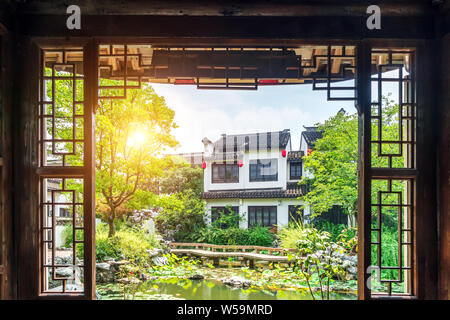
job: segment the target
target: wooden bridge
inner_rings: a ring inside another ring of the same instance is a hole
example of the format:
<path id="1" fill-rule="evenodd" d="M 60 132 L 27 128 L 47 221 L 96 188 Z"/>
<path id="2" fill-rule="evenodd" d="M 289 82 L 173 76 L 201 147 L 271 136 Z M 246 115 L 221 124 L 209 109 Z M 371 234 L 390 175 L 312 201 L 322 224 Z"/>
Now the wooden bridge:
<path id="1" fill-rule="evenodd" d="M 273 247 L 253 246 L 227 245 L 216 245 L 200 243 L 170 243 L 171 248 L 171 253 L 178 255 L 196 256 L 201 258 L 212 259 L 214 262 L 214 266 L 219 266 L 220 258 L 240 258 L 244 263 L 247 262 L 250 268 L 254 268 L 255 261 L 265 261 L 277 263 L 283 263 L 290 264 L 287 254 L 296 252 L 296 249 L 272 248 Z"/>

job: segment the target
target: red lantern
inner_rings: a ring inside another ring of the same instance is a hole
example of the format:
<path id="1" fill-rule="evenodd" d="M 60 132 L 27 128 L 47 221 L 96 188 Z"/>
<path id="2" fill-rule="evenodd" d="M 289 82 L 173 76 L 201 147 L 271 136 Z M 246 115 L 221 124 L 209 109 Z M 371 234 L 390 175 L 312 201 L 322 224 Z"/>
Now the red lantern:
<path id="1" fill-rule="evenodd" d="M 282 157 L 286 157 L 287 153 L 287 151 L 286 150 L 282 150 Z"/>
<path id="2" fill-rule="evenodd" d="M 241 160 L 239 160 L 238 165 L 239 167 L 243 167 L 243 161 Z"/>
<path id="3" fill-rule="evenodd" d="M 203 162 L 202 165 L 202 169 L 206 169 L 206 162 Z"/>
<path id="4" fill-rule="evenodd" d="M 312 149 L 307 149 L 307 156 L 308 156 L 312 153 Z"/>

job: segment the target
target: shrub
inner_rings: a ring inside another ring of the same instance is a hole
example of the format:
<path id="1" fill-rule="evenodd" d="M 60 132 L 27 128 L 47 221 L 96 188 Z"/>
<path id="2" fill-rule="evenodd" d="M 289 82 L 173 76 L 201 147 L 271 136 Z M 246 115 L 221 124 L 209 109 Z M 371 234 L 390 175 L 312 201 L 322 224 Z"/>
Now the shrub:
<path id="1" fill-rule="evenodd" d="M 97 261 L 104 261 L 105 257 L 110 257 L 119 260 L 123 259 L 132 260 L 137 264 L 143 266 L 147 266 L 148 264 L 149 256 L 147 250 L 160 247 L 160 243 L 155 234 L 149 234 L 145 232 L 122 225 L 120 227 L 112 237 L 108 238 L 108 229 L 106 225 L 101 223 L 96 226 L 96 257 Z M 82 244 L 77 244 L 77 254 L 78 258 L 82 258 L 84 252 Z M 67 232 L 66 243 L 72 243 L 72 232 Z M 72 228 L 66 228 L 70 230 Z"/>
<path id="2" fill-rule="evenodd" d="M 291 224 L 287 227 L 281 228 L 278 233 L 278 236 L 280 240 L 281 246 L 281 247 L 289 249 L 296 249 L 297 247 L 297 241 L 303 238 L 303 230 L 301 226 L 293 224 Z"/>
<path id="3" fill-rule="evenodd" d="M 174 194 L 167 196 L 161 196 L 159 200 L 159 206 L 163 210 L 154 219 L 156 228 L 160 234 L 167 238 L 173 237 L 176 241 L 183 241 L 189 237 L 194 232 L 195 228 L 200 228 L 205 225 L 204 220 L 205 208 L 202 200 L 195 196 L 194 192 L 188 190 L 187 192 Z"/>
<path id="4" fill-rule="evenodd" d="M 320 231 L 324 231 L 329 233 L 332 241 L 337 241 L 339 236 L 348 226 L 343 224 L 337 224 L 324 220 L 318 220 L 314 222 L 314 227 Z"/>
<path id="5" fill-rule="evenodd" d="M 236 227 L 232 227 L 224 229 L 211 226 L 202 228 L 193 233 L 188 240 L 198 242 L 220 245 L 245 245 L 268 246 L 272 246 L 275 236 L 267 227 L 261 227 L 259 226 L 246 229 Z"/>

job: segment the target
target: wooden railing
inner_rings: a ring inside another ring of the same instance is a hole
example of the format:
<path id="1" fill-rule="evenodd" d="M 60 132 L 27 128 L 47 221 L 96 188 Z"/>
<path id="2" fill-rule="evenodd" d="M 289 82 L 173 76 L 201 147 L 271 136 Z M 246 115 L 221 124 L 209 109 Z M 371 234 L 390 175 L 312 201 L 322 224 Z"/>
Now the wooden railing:
<path id="1" fill-rule="evenodd" d="M 298 250 L 294 249 L 276 248 L 271 247 L 257 246 L 235 245 L 217 245 L 201 243 L 170 243 L 170 245 L 173 249 L 182 248 L 202 250 L 210 251 L 215 252 L 254 252 L 259 254 L 263 254 L 276 255 L 283 256 L 290 252 L 294 253 Z"/>

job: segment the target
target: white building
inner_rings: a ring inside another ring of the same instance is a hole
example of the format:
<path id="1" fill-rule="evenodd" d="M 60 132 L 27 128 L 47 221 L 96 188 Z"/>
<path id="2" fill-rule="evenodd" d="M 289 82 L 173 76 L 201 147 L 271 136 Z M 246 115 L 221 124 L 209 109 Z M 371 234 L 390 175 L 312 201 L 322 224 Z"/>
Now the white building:
<path id="1" fill-rule="evenodd" d="M 291 138 L 289 128 L 279 132 L 270 132 L 250 134 L 224 135 L 213 144 L 208 138 L 202 139 L 205 146 L 204 179 L 204 192 L 203 197 L 206 201 L 207 215 L 211 221 L 224 212 L 225 208 L 229 207 L 244 218 L 239 226 L 243 228 L 259 224 L 273 228 L 287 225 L 290 219 L 299 219 L 303 213 L 299 208 L 303 203 L 297 198 L 302 195 L 302 188 L 297 184 L 302 175 L 302 151 L 292 151 Z M 308 209 L 303 214 L 309 215 Z"/>

